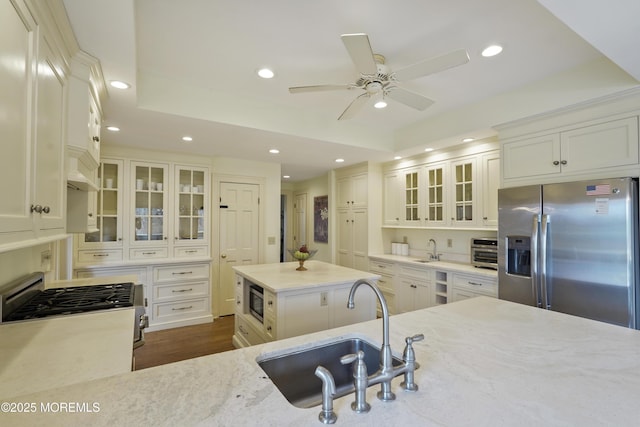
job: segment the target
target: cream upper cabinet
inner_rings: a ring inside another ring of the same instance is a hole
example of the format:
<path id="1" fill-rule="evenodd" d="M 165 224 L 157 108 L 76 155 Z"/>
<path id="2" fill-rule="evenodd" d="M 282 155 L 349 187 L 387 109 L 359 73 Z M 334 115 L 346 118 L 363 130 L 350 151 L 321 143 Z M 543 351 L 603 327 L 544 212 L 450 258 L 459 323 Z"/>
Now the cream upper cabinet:
<path id="1" fill-rule="evenodd" d="M 208 169 L 181 165 L 174 166 L 175 173 L 174 184 L 174 243 L 182 248 L 176 248 L 173 255 L 178 256 L 193 254 L 208 255 L 209 225 L 210 212 L 208 211 L 209 201 L 209 176 Z"/>
<path id="2" fill-rule="evenodd" d="M 482 224 L 487 227 L 497 227 L 498 223 L 498 190 L 500 186 L 500 173 L 501 169 L 500 154 L 498 150 L 481 156 L 481 168 L 483 186 L 481 190 L 482 198 Z"/>
<path id="3" fill-rule="evenodd" d="M 518 137 L 505 140 L 502 145 L 503 179 L 505 186 L 510 186 L 598 176 L 604 177 L 618 174 L 625 175 L 630 173 L 628 168 L 633 168 L 640 164 L 638 144 L 638 116 L 617 119 L 601 120 L 580 126 L 528 137 Z"/>
<path id="4" fill-rule="evenodd" d="M 409 226 L 421 226 L 424 222 L 424 201 L 422 172 L 419 167 L 401 171 L 403 186 L 403 198 L 402 205 L 404 209 L 404 214 L 401 218 L 401 224 Z"/>
<path id="5" fill-rule="evenodd" d="M 361 207 L 367 207 L 368 197 L 368 176 L 366 172 L 343 177 L 336 180 L 336 190 L 337 194 L 336 203 L 336 208 Z"/>
<path id="6" fill-rule="evenodd" d="M 31 127 L 33 112 L 35 69 L 36 59 L 31 55 L 35 50 L 35 21 L 23 4 L 0 1 L 0 14 L 3 18 L 0 28 L 0 51 L 4 57 L 13 59 L 9 61 L 0 61 L 0 112 L 0 135 L 2 135 L 2 156 L 0 156 L 0 178 L 3 183 L 0 192 L 2 199 L 0 207 L 0 244 L 7 243 L 34 238 L 32 214 L 30 208 L 32 197 L 31 190 L 32 158 L 30 157 L 33 134 Z"/>
<path id="7" fill-rule="evenodd" d="M 477 225 L 477 191 L 476 187 L 477 179 L 477 165 L 475 157 L 457 161 L 451 163 L 452 178 L 451 181 L 453 193 L 452 202 L 453 211 L 451 213 L 451 222 L 457 226 Z"/>
<path id="8" fill-rule="evenodd" d="M 156 251 L 132 251 L 132 258 L 149 257 L 167 257 L 167 252 L 161 248 L 167 247 L 168 233 L 167 221 L 168 215 L 168 190 L 169 185 L 168 172 L 169 164 L 138 162 L 131 162 L 131 191 L 130 216 L 133 220 L 129 225 L 129 245 L 134 246 L 157 246 L 162 249 Z"/>
<path id="9" fill-rule="evenodd" d="M 404 175 L 401 171 L 395 170 L 384 174 L 383 179 L 383 225 L 392 226 L 396 226 L 401 224 L 401 218 L 404 214 L 402 203 L 403 201 L 403 193 Z"/>
<path id="10" fill-rule="evenodd" d="M 448 168 L 446 163 L 436 163 L 427 166 L 425 169 L 426 187 L 426 215 L 425 222 L 427 226 L 443 226 L 448 224 L 447 195 Z"/>

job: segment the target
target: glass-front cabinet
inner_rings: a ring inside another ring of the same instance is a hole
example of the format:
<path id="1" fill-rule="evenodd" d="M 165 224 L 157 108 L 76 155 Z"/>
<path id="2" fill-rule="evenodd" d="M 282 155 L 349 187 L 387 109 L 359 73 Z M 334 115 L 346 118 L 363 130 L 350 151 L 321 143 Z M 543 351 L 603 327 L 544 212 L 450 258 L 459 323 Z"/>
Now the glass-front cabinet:
<path id="1" fill-rule="evenodd" d="M 122 244 L 122 216 L 123 190 L 124 186 L 123 177 L 123 162 L 120 160 L 103 159 L 97 171 L 98 177 L 99 189 L 96 194 L 97 200 L 96 226 L 98 230 L 91 233 L 85 233 L 80 239 L 80 247 L 86 248 L 101 247 L 120 247 Z"/>
<path id="2" fill-rule="evenodd" d="M 475 159 L 468 159 L 463 161 L 453 163 L 452 165 L 454 176 L 454 189 L 455 194 L 453 218 L 452 219 L 457 224 L 473 224 L 475 220 L 474 204 L 475 200 L 474 181 L 475 181 L 476 167 Z"/>
<path id="3" fill-rule="evenodd" d="M 168 164 L 155 164 L 136 162 L 131 162 L 131 168 L 133 189 L 132 194 L 132 210 L 131 215 L 133 219 L 130 232 L 131 237 L 130 241 L 132 245 L 161 245 L 166 244 L 167 236 L 167 226 L 166 222 L 167 202 Z"/>
<path id="4" fill-rule="evenodd" d="M 426 208 L 427 206 L 426 224 L 430 226 L 445 225 L 447 221 L 446 216 L 446 203 L 445 199 L 446 195 L 446 164 L 435 164 L 427 167 L 426 170 L 427 184 L 426 182 L 427 193 Z"/>
<path id="5" fill-rule="evenodd" d="M 175 171 L 175 193 L 177 196 L 175 217 L 177 220 L 175 223 L 175 234 L 174 238 L 177 244 L 199 244 L 203 243 L 207 240 L 208 226 L 208 222 L 205 215 L 210 215 L 204 210 L 208 203 L 208 174 L 207 170 L 198 168 L 181 166 L 176 166 Z"/>
<path id="6" fill-rule="evenodd" d="M 405 173 L 405 212 L 404 223 L 408 225 L 419 224 L 420 222 L 420 199 L 419 194 L 420 190 L 419 179 L 419 174 L 417 170 L 413 170 Z"/>

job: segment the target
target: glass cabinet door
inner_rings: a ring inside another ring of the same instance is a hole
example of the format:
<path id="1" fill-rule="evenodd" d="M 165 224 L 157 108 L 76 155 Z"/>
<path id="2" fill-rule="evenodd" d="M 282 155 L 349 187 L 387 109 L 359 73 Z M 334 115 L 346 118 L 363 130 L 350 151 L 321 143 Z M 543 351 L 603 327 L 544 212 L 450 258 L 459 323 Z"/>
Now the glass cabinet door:
<path id="1" fill-rule="evenodd" d="M 466 161 L 454 165 L 455 181 L 455 222 L 472 222 L 474 219 L 473 204 L 473 181 L 475 165 L 473 161 Z"/>
<path id="2" fill-rule="evenodd" d="M 116 160 L 103 160 L 98 169 L 98 177 L 99 189 L 97 193 L 97 213 L 96 224 L 98 231 L 90 233 L 85 233 L 82 246 L 94 246 L 93 243 L 99 243 L 101 247 L 112 245 L 121 245 L 122 239 L 122 190 L 124 183 L 122 179 L 123 169 L 123 165 L 122 161 Z"/>
<path id="3" fill-rule="evenodd" d="M 205 219 L 205 209 L 208 200 L 207 196 L 208 188 L 208 173 L 203 169 L 180 167 L 176 167 L 177 200 L 176 204 L 177 214 L 176 233 L 175 240 L 178 242 L 190 242 L 197 241 L 201 242 L 206 240 L 207 223 Z"/>
<path id="4" fill-rule="evenodd" d="M 430 223 L 442 223 L 445 219 L 445 190 L 445 176 L 444 165 L 438 165 L 440 166 L 430 167 L 427 170 L 427 221 Z"/>
<path id="5" fill-rule="evenodd" d="M 167 201 L 165 196 L 167 181 L 167 165 L 151 165 L 139 163 L 132 163 L 133 183 L 134 187 L 133 208 L 134 209 L 133 236 L 132 242 L 154 242 L 159 243 L 167 239 L 165 214 Z"/>

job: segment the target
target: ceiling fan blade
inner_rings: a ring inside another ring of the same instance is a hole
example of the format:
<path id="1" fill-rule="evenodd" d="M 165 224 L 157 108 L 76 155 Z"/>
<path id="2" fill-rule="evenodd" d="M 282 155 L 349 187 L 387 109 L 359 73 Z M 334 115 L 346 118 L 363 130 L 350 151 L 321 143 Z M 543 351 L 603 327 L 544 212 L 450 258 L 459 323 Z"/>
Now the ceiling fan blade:
<path id="1" fill-rule="evenodd" d="M 460 49 L 437 57 L 428 59 L 399 70 L 394 73 L 396 80 L 401 81 L 405 81 L 432 74 L 467 63 L 469 60 L 469 56 L 466 50 Z"/>
<path id="2" fill-rule="evenodd" d="M 349 90 L 354 88 L 354 85 L 350 84 L 345 84 L 341 85 L 318 85 L 306 86 L 290 87 L 289 92 L 293 94 L 295 93 L 312 92 L 326 91 L 341 90 Z"/>
<path id="3" fill-rule="evenodd" d="M 407 90 L 399 87 L 393 87 L 388 90 L 385 94 L 385 96 L 410 107 L 420 111 L 423 111 L 434 103 L 434 101 L 421 95 Z"/>
<path id="4" fill-rule="evenodd" d="M 362 33 L 356 34 L 344 34 L 340 36 L 357 70 L 360 74 L 371 75 L 377 75 L 377 67 L 369 41 L 368 36 Z"/>
<path id="5" fill-rule="evenodd" d="M 370 98 L 369 93 L 364 93 L 359 96 L 353 101 L 351 103 L 344 111 L 337 120 L 342 120 L 349 119 L 356 115 L 360 110 L 367 102 Z"/>

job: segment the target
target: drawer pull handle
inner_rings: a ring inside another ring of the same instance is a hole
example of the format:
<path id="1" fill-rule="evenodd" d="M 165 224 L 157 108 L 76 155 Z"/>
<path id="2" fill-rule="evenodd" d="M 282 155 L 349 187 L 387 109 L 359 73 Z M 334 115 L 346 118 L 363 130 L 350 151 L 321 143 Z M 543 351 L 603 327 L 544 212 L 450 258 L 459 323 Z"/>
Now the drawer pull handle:
<path id="1" fill-rule="evenodd" d="M 172 308 L 173 311 L 177 311 L 188 310 L 193 308 L 192 304 L 191 306 L 187 306 L 178 308 Z"/>
<path id="2" fill-rule="evenodd" d="M 413 288 L 417 288 L 417 286 L 413 284 L 411 284 L 410 287 Z"/>
<path id="3" fill-rule="evenodd" d="M 186 250 L 185 253 L 197 253 L 197 250 Z"/>
<path id="4" fill-rule="evenodd" d="M 268 306 L 272 306 L 273 305 L 273 301 L 270 300 L 267 302 Z"/>
<path id="5" fill-rule="evenodd" d="M 468 282 L 470 285 L 477 286 L 482 286 L 482 283 L 480 283 L 470 281 Z"/>
<path id="6" fill-rule="evenodd" d="M 240 305 L 241 303 L 240 299 L 238 298 L 236 302 L 237 305 Z"/>
<path id="7" fill-rule="evenodd" d="M 142 252 L 143 255 L 154 255 L 157 253 L 154 251 L 150 252 Z"/>
<path id="8" fill-rule="evenodd" d="M 241 324 L 238 328 L 241 333 L 245 335 L 246 335 L 250 334 L 246 331 L 244 329 L 242 325 Z"/>
<path id="9" fill-rule="evenodd" d="M 93 257 L 107 257 L 110 255 L 106 253 L 101 253 L 103 254 L 93 254 Z"/>
<path id="10" fill-rule="evenodd" d="M 193 288 L 190 288 L 188 289 L 172 290 L 173 293 L 177 293 L 188 292 L 193 291 Z"/>
<path id="11" fill-rule="evenodd" d="M 180 275 L 193 274 L 193 272 L 191 271 L 185 271 L 183 272 L 172 272 L 172 275 Z"/>
<path id="12" fill-rule="evenodd" d="M 265 329 L 267 329 L 267 331 L 271 332 L 272 331 L 272 327 L 270 326 L 269 326 Z"/>

